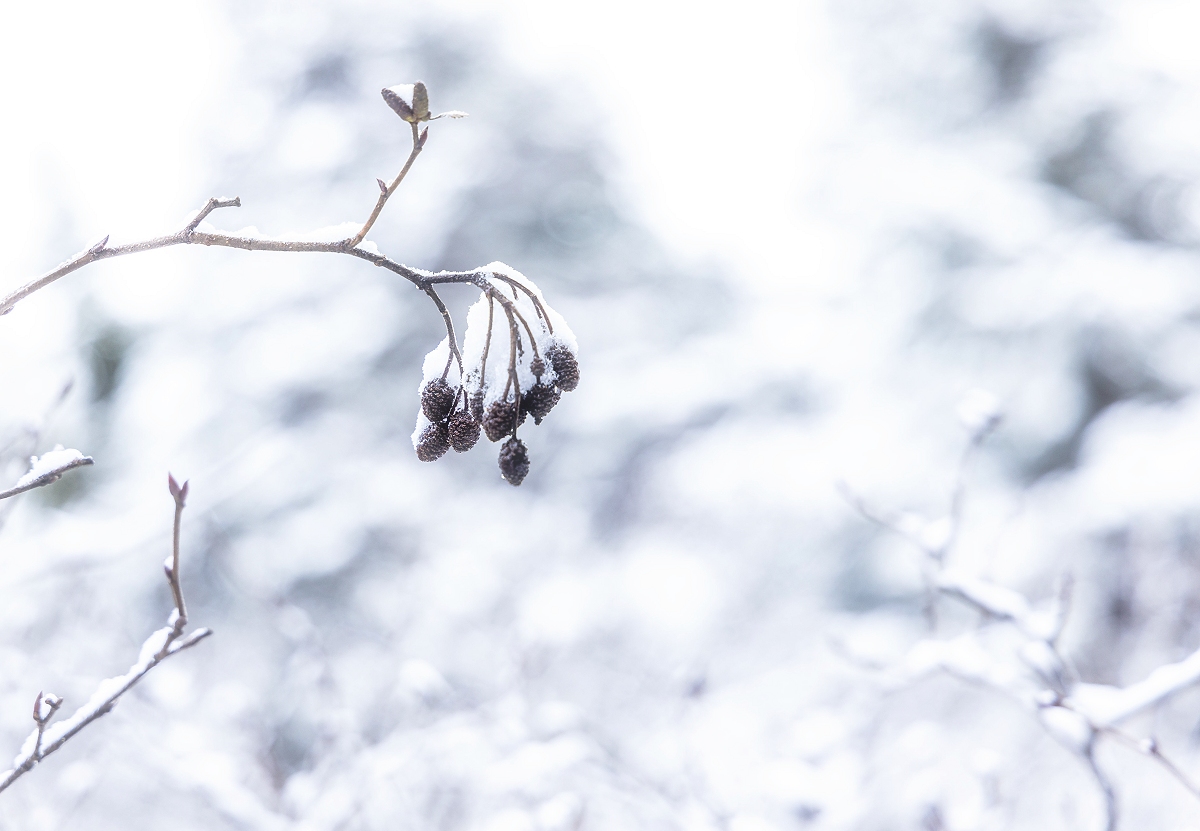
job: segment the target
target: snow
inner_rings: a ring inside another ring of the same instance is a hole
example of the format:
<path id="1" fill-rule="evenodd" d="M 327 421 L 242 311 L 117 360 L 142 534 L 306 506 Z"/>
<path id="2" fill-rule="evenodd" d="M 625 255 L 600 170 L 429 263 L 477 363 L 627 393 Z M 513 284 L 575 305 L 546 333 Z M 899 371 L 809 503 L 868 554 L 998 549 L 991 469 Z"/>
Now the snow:
<path id="1" fill-rule="evenodd" d="M 532 331 L 539 353 L 543 355 L 552 346 L 558 343 L 577 355 L 577 339 L 564 318 L 547 303 L 540 289 L 520 272 L 501 262 L 492 262 L 476 271 L 485 273 L 498 294 L 513 305 L 529 326 L 528 330 L 517 319 L 521 340 L 517 372 L 521 389 L 528 389 L 537 381 L 530 368 L 533 352 L 528 343 L 528 334 Z M 508 382 L 508 368 L 511 351 L 508 320 L 502 303 L 495 301 L 491 343 L 488 349 L 486 376 L 481 378 L 478 372 L 487 338 L 489 305 L 486 294 L 482 293 L 468 311 L 462 350 L 468 390 L 472 393 L 482 386 L 486 387 L 485 403 L 490 404 L 502 395 Z M 545 317 L 526 293 L 509 285 L 494 275 L 503 275 L 526 289 L 538 299 Z M 556 377 L 547 360 L 547 368 L 542 378 L 550 382 Z"/>
<path id="2" fill-rule="evenodd" d="M 46 729 L 43 738 L 43 746 L 47 747 L 78 728 L 110 704 L 143 675 L 155 661 L 155 656 L 162 650 L 173 630 L 171 627 L 164 627 L 151 634 L 143 644 L 137 660 L 125 674 L 105 679 L 94 690 L 87 703 L 77 709 L 70 717 L 52 724 Z"/>
<path id="3" fill-rule="evenodd" d="M 57 445 L 54 449 L 40 456 L 31 457 L 29 471 L 20 477 L 15 486 L 19 488 L 26 486 L 43 477 L 57 475 L 88 458 L 77 449 L 64 449 L 61 445 Z"/>
<path id="4" fill-rule="evenodd" d="M 1084 714 L 1097 726 L 1115 725 L 1181 691 L 1200 682 L 1200 649 L 1179 662 L 1158 667 L 1142 681 L 1123 688 L 1099 684 L 1080 683 L 1074 688 L 1069 699 L 1071 705 Z"/>
<path id="5" fill-rule="evenodd" d="M 483 448 L 433 467 L 413 464 L 402 436 L 439 322 L 431 305 L 393 277 L 350 258 L 254 255 L 177 250 L 105 263 L 3 319 L 11 408 L 89 356 L 93 324 L 134 333 L 118 396 L 95 405 L 79 394 L 44 429 L 51 443 L 98 429 L 110 471 L 64 503 L 29 500 L 7 517 L 0 670 L 17 684 L 7 710 L 14 753 L 38 684 L 119 660 L 148 609 L 169 604 L 157 564 L 170 528 L 162 470 L 191 464 L 210 499 L 186 531 L 218 575 L 193 617 L 231 632 L 216 673 L 201 653 L 173 661 L 195 702 L 162 701 L 98 730 L 104 795 L 127 794 L 148 826 L 171 826 L 184 792 L 246 827 L 484 827 L 490 821 L 547 827 L 999 828 L 1104 827 L 1088 770 L 1051 743 L 1029 701 L 1040 694 L 1044 722 L 1076 752 L 1087 748 L 1089 718 L 1116 718 L 1191 677 L 1153 669 L 1195 650 L 1198 366 L 1195 200 L 1157 192 L 1154 182 L 1193 182 L 1197 73 L 1185 67 L 1186 26 L 1175 25 L 1166 74 L 1153 52 L 1155 14 L 1124 2 L 1115 25 L 1084 0 L 1081 23 L 1027 2 L 748 5 L 733 16 L 697 11 L 682 28 L 662 3 L 592 15 L 520 1 L 496 21 L 576 65 L 596 55 L 598 102 L 579 84 L 545 95 L 567 72 L 517 78 L 504 64 L 505 34 L 478 40 L 468 61 L 397 4 L 259 7 L 239 12 L 232 34 L 249 39 L 172 85 L 189 108 L 228 72 L 206 131 L 220 146 L 165 160 L 170 141 L 145 149 L 163 164 L 107 164 L 88 142 L 132 135 L 119 118 L 144 117 L 110 96 L 77 96 L 96 130 L 9 131 L 44 143 L 53 182 L 12 151 L 11 237 L 29 240 L 29 274 L 71 249 L 40 226 L 67 204 L 80 235 L 236 185 L 254 211 L 265 227 L 313 227 L 366 213 L 377 196 L 373 178 L 404 160 L 409 133 L 374 91 L 420 66 L 455 66 L 455 88 L 432 96 L 473 112 L 472 123 L 440 123 L 377 231 L 397 260 L 459 269 L 501 257 L 531 276 L 584 342 L 587 379 L 537 435 L 534 490 L 494 489 L 494 455 Z M 992 390 L 958 415 L 975 432 L 1004 404 L 1005 422 L 975 458 L 932 633 L 922 615 L 925 561 L 836 502 L 831 481 L 850 477 L 881 506 L 921 512 L 911 535 L 938 550 L 965 438 L 955 416 L 960 392 Z M 1100 734 L 1098 759 L 1118 790 L 1124 828 L 1188 828 L 1196 808 L 1158 765 L 1126 758 Z M 66 757 L 21 781 L 29 796 L 6 803 L 14 827 L 105 824 L 56 792 Z M 1079 589 L 1058 647 L 1088 681 L 1155 678 L 1147 687 L 1047 690 L 1057 609 L 1046 588 L 1070 571 Z M 1151 726 L 1187 771 L 1195 701 L 1183 694 L 1152 721 L 1127 715 L 1121 726 L 1139 739 Z M 765 120 L 746 146 L 695 123 L 716 88 Z M 471 368 L 484 338 L 470 287 L 445 290 Z M 1142 204 L 1176 216 L 1183 239 L 1135 238 Z M 1011 53 L 1036 54 L 1017 98 L 991 98 Z M 871 641 L 874 670 L 823 648 L 831 633 Z M 566 204 L 597 234 L 580 244 L 547 233 Z M 55 88 L 27 72 L 19 93 L 54 120 Z M 1054 153 L 1083 166 L 1076 192 L 1046 180 Z M 1093 112 L 1114 113 L 1111 141 L 1076 148 Z M 426 697 L 411 660 L 427 660 L 451 688 Z M 86 610 L 65 609 L 83 567 L 93 587 Z M 291 113 L 316 103 L 329 130 L 310 132 Z M 1096 388 L 1124 397 L 1088 421 Z M 546 738 L 573 740 L 587 753 L 545 753 Z M 507 322 L 500 313 L 492 368 L 504 364 Z M 1132 70 L 1124 44 L 1136 35 L 1147 78 Z M 543 723 L 546 702 L 567 704 L 576 715 Z M 12 480 L 41 444 L 11 451 Z M 613 63 L 613 53 L 658 55 L 658 62 Z M 814 107 L 756 107 L 797 96 Z M 528 48 L 521 59 L 544 66 L 548 50 Z M 653 237 L 674 228 L 673 252 Z M 420 52 L 397 45 L 419 31 Z M 146 302 L 167 285 L 171 303 Z"/>
<path id="6" fill-rule="evenodd" d="M 1060 706 L 1049 706 L 1038 709 L 1039 720 L 1051 735 L 1063 745 L 1077 753 L 1083 754 L 1087 752 L 1095 736 L 1095 732 L 1082 715 Z"/>
<path id="7" fill-rule="evenodd" d="M 410 108 L 413 106 L 413 97 L 415 86 L 414 84 L 399 84 L 386 88 L 400 97 Z"/>

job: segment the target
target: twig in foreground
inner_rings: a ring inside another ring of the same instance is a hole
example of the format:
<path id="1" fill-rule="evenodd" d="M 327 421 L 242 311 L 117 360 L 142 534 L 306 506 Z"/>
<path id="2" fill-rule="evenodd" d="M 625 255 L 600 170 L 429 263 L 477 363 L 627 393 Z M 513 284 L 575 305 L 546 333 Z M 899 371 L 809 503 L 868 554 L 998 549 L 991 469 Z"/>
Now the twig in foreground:
<path id="1" fill-rule="evenodd" d="M 0 492 L 0 500 L 8 498 L 30 490 L 50 484 L 58 480 L 66 471 L 82 466 L 92 465 L 95 460 L 74 449 L 63 449 L 61 445 L 39 457 L 32 457 L 30 470 L 20 478 L 13 487 Z"/>
<path id="2" fill-rule="evenodd" d="M 201 628 L 184 637 L 183 632 L 187 619 L 179 573 L 179 546 L 181 517 L 187 494 L 188 486 L 186 482 L 181 486 L 169 475 L 169 488 L 175 503 L 172 554 L 165 565 L 175 604 L 165 627 L 154 632 L 143 644 L 137 660 L 125 674 L 102 681 L 87 703 L 64 721 L 48 726 L 50 720 L 64 701 L 58 696 L 39 693 L 35 701 L 33 715 L 36 727 L 25 741 L 10 770 L 0 773 L 0 791 L 4 790 L 92 722 L 111 711 L 121 696 L 157 665 L 170 656 L 192 646 L 212 634 L 211 629 Z"/>

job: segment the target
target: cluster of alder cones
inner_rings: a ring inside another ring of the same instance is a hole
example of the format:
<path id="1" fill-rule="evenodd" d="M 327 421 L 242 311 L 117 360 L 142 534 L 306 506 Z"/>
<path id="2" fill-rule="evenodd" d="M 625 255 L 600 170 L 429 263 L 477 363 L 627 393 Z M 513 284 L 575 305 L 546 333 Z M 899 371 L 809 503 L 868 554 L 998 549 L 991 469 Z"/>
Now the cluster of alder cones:
<path id="1" fill-rule="evenodd" d="M 565 346 L 556 343 L 546 350 L 544 356 L 534 357 L 529 366 L 537 381 L 524 392 L 517 383 L 512 384 L 504 396 L 485 405 L 487 390 L 480 388 L 469 396 L 461 386 L 452 386 L 445 376 L 425 383 L 421 391 L 422 412 L 431 423 L 421 432 L 416 448 L 418 459 L 429 462 L 439 459 L 451 448 L 458 452 L 466 452 L 476 445 L 482 431 L 490 441 L 496 442 L 508 437 L 501 447 L 498 466 L 505 480 L 515 486 L 520 485 L 531 468 L 526 446 L 516 435 L 517 428 L 531 415 L 538 425 L 560 400 L 562 392 L 574 391 L 579 382 L 579 368 L 576 356 Z M 547 372 L 547 360 L 553 372 Z"/>

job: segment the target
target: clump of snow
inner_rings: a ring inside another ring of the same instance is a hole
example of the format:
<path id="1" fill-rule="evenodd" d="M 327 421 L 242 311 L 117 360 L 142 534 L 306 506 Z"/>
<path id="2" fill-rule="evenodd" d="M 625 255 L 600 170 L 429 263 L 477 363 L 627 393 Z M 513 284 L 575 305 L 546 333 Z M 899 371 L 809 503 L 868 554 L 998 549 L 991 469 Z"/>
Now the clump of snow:
<path id="1" fill-rule="evenodd" d="M 520 272 L 501 262 L 492 262 L 480 269 L 497 292 L 524 320 L 529 329 L 517 319 L 519 334 L 517 376 L 522 390 L 528 390 L 537 380 L 531 369 L 534 352 L 529 343 L 530 332 L 539 355 L 543 356 L 546 366 L 542 379 L 549 382 L 556 378 L 549 360 L 544 359 L 547 350 L 555 345 L 577 355 L 577 340 L 564 318 L 548 304 L 539 288 Z M 491 339 L 488 347 L 489 300 L 482 294 L 467 314 L 467 328 L 463 346 L 463 358 L 468 392 L 472 394 L 481 388 L 485 389 L 485 405 L 502 397 L 508 384 L 508 370 L 511 353 L 511 343 L 508 319 L 504 306 L 499 300 L 493 302 Z M 485 345 L 487 349 L 487 366 L 480 372 Z"/>
<path id="2" fill-rule="evenodd" d="M 1102 726 L 1113 725 L 1163 700 L 1184 688 L 1200 682 L 1200 649 L 1181 661 L 1158 667 L 1142 681 L 1122 689 L 1108 685 L 1080 683 L 1072 692 L 1071 702 L 1076 708 L 1087 715 L 1093 723 Z"/>
<path id="3" fill-rule="evenodd" d="M 1039 719 L 1050 734 L 1063 745 L 1081 754 L 1086 752 L 1094 737 L 1095 732 L 1086 719 L 1078 713 L 1060 706 L 1050 706 L 1039 709 Z"/>
<path id="4" fill-rule="evenodd" d="M 59 473 L 78 464 L 87 458 L 83 453 L 76 449 L 64 449 L 61 444 L 40 457 L 36 456 L 31 457 L 31 469 L 18 480 L 15 487 L 23 487 L 45 476 Z"/>
<path id="5" fill-rule="evenodd" d="M 398 96 L 411 108 L 413 105 L 413 97 L 415 86 L 414 84 L 399 84 L 386 88 L 391 92 Z"/>

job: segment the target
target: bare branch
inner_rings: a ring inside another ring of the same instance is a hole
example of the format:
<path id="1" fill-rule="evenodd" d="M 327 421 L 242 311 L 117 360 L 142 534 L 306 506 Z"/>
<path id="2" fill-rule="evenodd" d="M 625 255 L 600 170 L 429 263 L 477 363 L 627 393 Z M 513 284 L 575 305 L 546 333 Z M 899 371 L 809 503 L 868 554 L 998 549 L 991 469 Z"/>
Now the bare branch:
<path id="1" fill-rule="evenodd" d="M 87 726 L 113 709 L 121 696 L 163 660 L 194 645 L 213 633 L 207 628 L 198 629 L 181 638 L 186 621 L 186 613 L 179 577 L 179 546 L 180 520 L 187 494 L 187 483 L 180 487 L 169 474 L 169 487 L 175 502 L 175 514 L 172 555 L 167 575 L 176 604 L 164 628 L 158 629 L 143 643 L 137 660 L 125 674 L 102 681 L 89 700 L 67 719 L 50 726 L 49 722 L 63 702 L 60 697 L 39 693 L 34 705 L 35 729 L 26 740 L 11 769 L 0 774 L 0 793 Z"/>
<path id="2" fill-rule="evenodd" d="M 389 186 L 383 187 L 380 179 L 381 193 L 372 212 L 359 231 L 347 241 L 348 247 L 353 248 L 358 246 L 366 236 L 378 218 L 391 195 L 395 192 L 414 163 L 424 146 L 428 128 L 424 132 L 419 134 L 417 122 L 411 122 L 413 146 L 409 156 L 399 173 Z"/>
<path id="3" fill-rule="evenodd" d="M 1139 740 L 1116 728 L 1108 727 L 1101 729 L 1102 734 L 1112 737 L 1122 744 L 1154 761 L 1163 767 L 1195 797 L 1200 798 L 1200 787 L 1194 782 L 1171 760 L 1163 754 L 1157 742 L 1154 738 Z"/>
<path id="4" fill-rule="evenodd" d="M 1111 782 L 1099 766 L 1095 758 L 1094 747 L 1089 747 L 1084 755 L 1090 770 L 1102 793 L 1105 804 L 1105 814 L 1106 818 L 1105 831 L 1116 831 L 1118 820 L 1118 809 L 1115 790 Z"/>
<path id="5" fill-rule="evenodd" d="M 442 377 L 444 378 L 449 369 L 451 360 L 456 360 L 459 368 L 460 376 L 464 370 L 462 358 L 458 348 L 452 319 L 447 308 L 432 286 L 426 285 L 423 290 L 435 304 L 442 316 L 447 332 L 450 354 Z"/>

